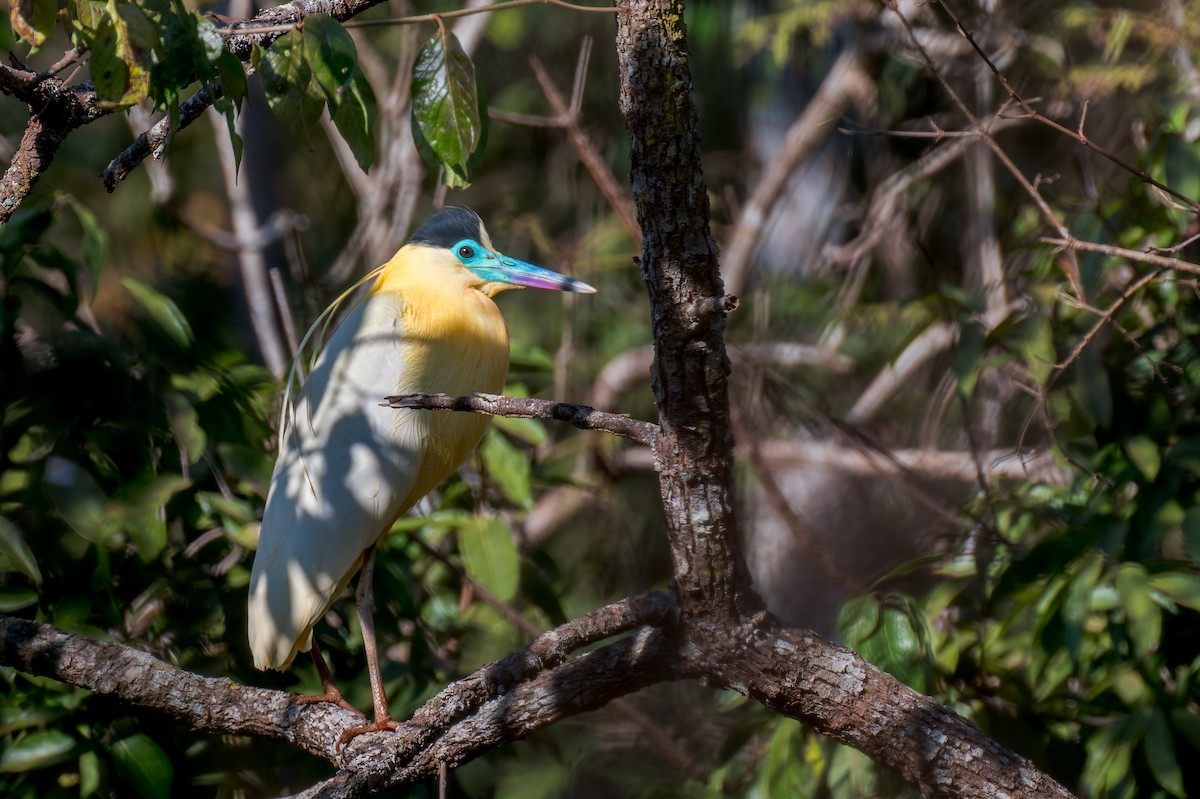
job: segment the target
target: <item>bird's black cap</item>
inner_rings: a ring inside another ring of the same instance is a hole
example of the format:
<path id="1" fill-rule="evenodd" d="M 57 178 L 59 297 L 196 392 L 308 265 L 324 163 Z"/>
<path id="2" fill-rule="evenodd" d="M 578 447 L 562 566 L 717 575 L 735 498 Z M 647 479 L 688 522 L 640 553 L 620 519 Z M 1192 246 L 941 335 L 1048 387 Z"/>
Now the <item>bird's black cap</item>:
<path id="1" fill-rule="evenodd" d="M 426 220 L 411 236 L 410 243 L 448 249 L 464 239 L 471 239 L 484 244 L 485 235 L 481 218 L 472 210 L 460 207 L 450 206 Z"/>

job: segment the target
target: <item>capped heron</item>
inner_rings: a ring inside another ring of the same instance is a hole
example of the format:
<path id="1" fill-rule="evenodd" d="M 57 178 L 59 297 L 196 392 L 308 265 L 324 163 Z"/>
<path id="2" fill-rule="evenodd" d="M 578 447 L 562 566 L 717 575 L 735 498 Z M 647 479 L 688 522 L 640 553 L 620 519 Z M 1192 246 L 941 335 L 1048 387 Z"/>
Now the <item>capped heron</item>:
<path id="1" fill-rule="evenodd" d="M 361 567 L 356 599 L 372 690 L 376 729 L 394 727 L 382 685 L 371 613 L 371 582 L 375 545 L 393 523 L 459 467 L 479 443 L 489 419 L 475 414 L 392 409 L 380 405 L 386 395 L 436 391 L 454 395 L 502 391 L 509 364 L 508 331 L 493 297 L 502 291 L 523 286 L 593 294 L 595 289 L 581 281 L 502 255 L 494 247 L 477 213 L 451 206 L 425 221 L 391 260 L 364 278 L 373 282 L 367 295 L 337 327 L 296 397 L 285 397 L 278 457 L 272 477 L 249 587 L 248 634 L 256 668 L 285 670 L 299 652 L 310 651 L 326 693 L 310 700 L 327 700 L 349 707 L 338 691 L 313 638 L 313 628 Z"/>

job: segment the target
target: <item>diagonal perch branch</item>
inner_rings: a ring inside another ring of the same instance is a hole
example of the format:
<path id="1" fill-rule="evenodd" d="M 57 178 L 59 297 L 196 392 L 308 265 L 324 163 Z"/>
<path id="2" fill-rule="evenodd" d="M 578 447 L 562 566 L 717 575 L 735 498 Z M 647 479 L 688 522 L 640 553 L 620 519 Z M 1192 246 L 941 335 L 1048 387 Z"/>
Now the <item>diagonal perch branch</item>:
<path id="1" fill-rule="evenodd" d="M 401 409 L 447 410 L 517 418 L 543 418 L 566 422 L 581 429 L 603 431 L 627 438 L 652 447 L 659 432 L 658 425 L 621 414 L 599 411 L 589 406 L 532 398 L 519 398 L 483 393 L 458 397 L 437 393 L 413 393 L 386 397 L 383 406 Z"/>
<path id="2" fill-rule="evenodd" d="M 327 703 L 295 704 L 291 693 L 240 685 L 228 679 L 202 677 L 119 643 L 98 641 L 25 620 L 0 617 L 0 664 L 162 711 L 196 730 L 216 734 L 240 734 L 282 739 L 340 767 L 339 777 L 313 795 L 352 797 L 381 787 L 433 778 L 440 763 L 458 765 L 505 742 L 526 736 L 565 717 L 600 707 L 611 700 L 673 676 L 668 638 L 662 628 L 673 626 L 679 614 L 674 594 L 659 592 L 630 597 L 598 609 L 540 635 L 527 646 L 449 685 L 395 732 L 361 734 L 343 749 L 337 745 L 343 732 L 363 724 L 363 716 Z M 602 648 L 569 659 L 576 650 L 632 630 L 634 634 Z"/>

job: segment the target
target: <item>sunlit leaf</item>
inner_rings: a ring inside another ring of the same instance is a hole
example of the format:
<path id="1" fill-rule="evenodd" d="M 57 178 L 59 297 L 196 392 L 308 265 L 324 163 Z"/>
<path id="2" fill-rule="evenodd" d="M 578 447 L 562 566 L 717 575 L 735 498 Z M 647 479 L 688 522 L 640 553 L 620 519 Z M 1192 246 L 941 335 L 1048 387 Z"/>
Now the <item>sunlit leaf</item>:
<path id="1" fill-rule="evenodd" d="M 24 574 L 37 585 L 41 585 L 42 577 L 36 558 L 27 543 L 21 530 L 4 516 L 0 516 L 0 552 L 13 566 Z"/>
<path id="2" fill-rule="evenodd" d="M 81 754 L 79 759 L 80 785 L 79 791 L 81 799 L 85 799 L 98 791 L 101 784 L 101 766 L 97 754 L 93 751 L 86 751 Z"/>
<path id="3" fill-rule="evenodd" d="M 314 83 L 312 67 L 303 34 L 300 30 L 293 30 L 278 38 L 263 54 L 260 71 L 269 106 L 283 125 L 304 144 L 309 144 L 312 129 L 318 122 L 324 107 L 324 96 L 320 87 Z"/>
<path id="4" fill-rule="evenodd" d="M 150 89 L 150 53 L 157 48 L 159 42 L 155 28 L 139 6 L 109 0 L 105 17 L 96 28 L 87 44 L 90 52 L 89 65 L 99 99 L 96 105 L 109 109 L 126 108 L 148 98 Z"/>
<path id="5" fill-rule="evenodd" d="M 482 139 L 482 122 L 480 117 L 474 66 L 453 33 L 441 29 L 423 46 L 416 59 L 412 86 L 414 135 L 423 156 L 433 165 L 443 167 L 443 182 L 452 187 L 469 186 L 469 163 Z"/>
<path id="6" fill-rule="evenodd" d="M 189 464 L 195 464 L 203 457 L 207 444 L 207 437 L 200 423 L 198 413 L 187 397 L 177 392 L 167 392 L 164 397 L 176 442 L 185 454 Z"/>
<path id="7" fill-rule="evenodd" d="M 531 469 L 528 456 L 498 431 L 490 430 L 479 449 L 487 472 L 488 479 L 497 485 L 511 502 L 519 507 L 527 509 L 532 507 Z"/>
<path id="8" fill-rule="evenodd" d="M 75 740 L 64 732 L 57 730 L 44 730 L 31 733 L 0 749 L 0 773 L 22 772 L 54 765 L 66 759 L 75 747 Z"/>
<path id="9" fill-rule="evenodd" d="M 191 485 L 190 481 L 180 475 L 166 474 L 153 479 L 146 483 L 125 489 L 113 499 L 116 514 L 134 546 L 141 561 L 147 563 L 157 558 L 165 547 L 167 540 L 164 507 L 173 496 Z"/>
<path id="10" fill-rule="evenodd" d="M 1156 477 L 1161 466 L 1161 454 L 1158 446 L 1151 438 L 1144 436 L 1135 436 L 1125 441 L 1124 450 L 1147 481 L 1153 481 Z"/>
<path id="11" fill-rule="evenodd" d="M 515 596 L 519 582 L 519 557 L 512 533 L 503 521 L 494 517 L 478 517 L 460 529 L 458 536 L 458 546 L 468 576 L 504 602 L 510 600 Z"/>
<path id="12" fill-rule="evenodd" d="M 1126 615 L 1126 629 L 1134 646 L 1134 654 L 1141 659 L 1157 647 L 1161 632 L 1161 611 L 1151 598 L 1149 577 L 1144 567 L 1135 563 L 1123 563 L 1116 569 L 1115 582 Z"/>
<path id="13" fill-rule="evenodd" d="M 353 40 L 343 26 L 335 20 L 325 14 L 311 14 L 305 18 L 303 30 L 304 45 L 309 56 L 313 78 L 331 104 L 336 103 L 348 88 L 357 71 L 357 52 Z"/>
<path id="14" fill-rule="evenodd" d="M 190 348 L 194 340 L 192 329 L 177 305 L 168 297 L 140 281 L 130 277 L 124 277 L 121 282 L 131 293 L 151 319 L 180 347 L 184 349 Z"/>
<path id="15" fill-rule="evenodd" d="M 48 708 L 6 708 L 0 711 L 0 735 L 9 735 L 20 730 L 43 726 L 62 716 L 62 711 L 57 709 L 53 710 Z"/>
<path id="16" fill-rule="evenodd" d="M 1151 586 L 1165 594 L 1175 602 L 1196 611 L 1200 611 L 1200 574 L 1180 571 L 1171 571 L 1155 574 L 1150 579 Z"/>
<path id="17" fill-rule="evenodd" d="M 57 0 L 10 0 L 10 23 L 13 33 L 34 47 L 40 47 L 52 33 L 58 6 Z"/>

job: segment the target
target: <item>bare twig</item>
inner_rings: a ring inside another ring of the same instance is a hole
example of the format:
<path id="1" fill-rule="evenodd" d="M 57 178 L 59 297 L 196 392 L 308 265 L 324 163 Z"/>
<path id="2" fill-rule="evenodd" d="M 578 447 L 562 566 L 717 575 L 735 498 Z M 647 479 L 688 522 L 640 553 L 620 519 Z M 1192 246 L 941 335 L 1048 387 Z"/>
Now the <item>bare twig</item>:
<path id="1" fill-rule="evenodd" d="M 1193 274 L 1200 274 L 1200 264 L 1139 251 L 1117 246 L 1084 241 L 1070 237 L 1062 238 L 1045 237 L 1040 241 L 1063 249 L 1090 252 L 1141 262 L 1162 269 L 1174 269 Z"/>
<path id="2" fill-rule="evenodd" d="M 532 398 L 518 398 L 482 393 L 470 396 L 454 397 L 444 394 L 412 393 L 387 397 L 382 404 L 388 407 L 407 409 L 447 410 L 519 418 L 543 418 L 566 422 L 581 429 L 603 431 L 631 439 L 643 444 L 652 445 L 658 433 L 658 425 L 623 415 L 599 411 L 589 406 L 572 404 Z"/>
<path id="3" fill-rule="evenodd" d="M 266 367 L 277 380 L 283 378 L 291 361 L 285 346 L 277 318 L 265 259 L 262 248 L 256 244 L 259 228 L 257 216 L 251 200 L 251 182 L 248 173 L 238 174 L 237 162 L 224 117 L 214 111 L 209 115 L 214 131 L 214 136 L 230 208 L 230 223 L 237 248 L 236 253 L 252 326 Z"/>
<path id="4" fill-rule="evenodd" d="M 590 39 L 585 38 L 575 76 L 576 91 L 569 105 L 537 56 L 530 56 L 529 63 L 544 94 L 557 115 L 556 122 L 566 135 L 568 140 L 607 202 L 614 211 L 639 248 L 642 240 L 641 230 L 637 223 L 635 212 L 628 198 L 628 190 L 619 184 L 580 123 L 579 116 L 580 97 L 578 89 L 585 77 L 590 49 Z"/>
<path id="5" fill-rule="evenodd" d="M 1063 239 L 1070 238 L 1069 230 L 1031 181 L 1020 170 L 945 77 L 919 39 L 897 0 L 886 0 L 887 7 L 895 14 L 928 68 L 946 93 L 977 132 L 982 140 L 1035 204 L 1045 219 Z M 1083 291 L 1079 276 L 1078 265 L 1071 256 L 1063 267 L 1076 295 L 1082 297 Z"/>
<path id="6" fill-rule="evenodd" d="M 906 382 L 914 373 L 931 359 L 948 350 L 957 338 L 958 332 L 957 325 L 936 321 L 914 338 L 896 358 L 882 369 L 846 415 L 845 420 L 852 424 L 863 424 L 869 421 Z"/>
<path id="7" fill-rule="evenodd" d="M 781 152 L 765 170 L 753 192 L 741 210 L 724 251 L 722 269 L 727 292 L 737 295 L 744 289 L 753 257 L 765 226 L 796 169 L 835 131 L 838 118 L 854 97 L 869 91 L 869 79 L 864 73 L 859 54 L 851 49 L 839 56 L 817 92 L 787 133 Z"/>
<path id="8" fill-rule="evenodd" d="M 1085 133 L 1087 106 L 1085 102 L 1077 129 L 1073 130 L 1041 114 L 1025 99 L 1016 90 L 962 23 L 951 7 L 943 0 L 937 0 L 954 23 L 958 32 L 968 43 L 1024 113 L 1024 118 L 1038 122 L 1079 143 L 1146 183 L 1169 195 L 1185 205 L 1194 213 L 1200 212 L 1200 203 L 1176 190 L 1160 182 L 1144 171 L 1139 169 L 1092 141 Z"/>

